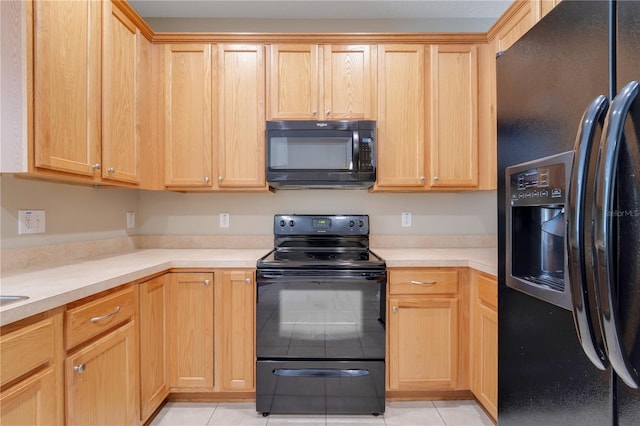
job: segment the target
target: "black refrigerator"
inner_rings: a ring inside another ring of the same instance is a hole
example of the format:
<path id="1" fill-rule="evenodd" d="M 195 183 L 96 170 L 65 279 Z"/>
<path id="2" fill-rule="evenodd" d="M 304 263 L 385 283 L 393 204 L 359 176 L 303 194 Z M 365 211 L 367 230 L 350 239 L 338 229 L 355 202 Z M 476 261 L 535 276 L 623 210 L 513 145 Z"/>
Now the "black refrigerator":
<path id="1" fill-rule="evenodd" d="M 518 42 L 497 57 L 498 174 L 498 320 L 499 324 L 498 377 L 498 425 L 640 425 L 640 180 L 640 25 L 640 1 L 562 1 Z M 552 281 L 530 279 L 541 294 L 559 292 L 552 284 L 557 282 L 569 298 L 550 298 L 551 303 L 534 291 L 522 290 L 510 284 L 519 273 L 528 277 L 540 275 Z M 565 162 L 566 171 L 547 166 L 535 167 L 537 159 L 549 165 L 559 154 Z M 545 194 L 548 207 L 531 209 L 532 202 Z M 544 253 L 560 253 L 554 262 Z"/>

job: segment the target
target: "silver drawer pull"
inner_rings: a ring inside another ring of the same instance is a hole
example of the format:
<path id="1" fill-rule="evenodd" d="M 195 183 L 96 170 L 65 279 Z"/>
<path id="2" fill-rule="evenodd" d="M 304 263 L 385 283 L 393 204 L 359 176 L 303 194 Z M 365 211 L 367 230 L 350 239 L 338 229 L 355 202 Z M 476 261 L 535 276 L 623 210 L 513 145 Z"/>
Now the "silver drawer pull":
<path id="1" fill-rule="evenodd" d="M 81 374 L 86 370 L 86 364 L 84 363 L 80 363 L 82 364 L 73 367 L 74 371 Z"/>
<path id="2" fill-rule="evenodd" d="M 108 314 L 96 317 L 92 317 L 91 320 L 92 324 L 93 323 L 103 320 L 112 316 L 116 314 L 120 311 L 121 307 L 119 306 L 117 306 L 114 311 Z"/>
<path id="3" fill-rule="evenodd" d="M 210 284 L 210 280 L 209 279 L 205 279 L 204 281 L 204 285 L 207 286 Z"/>
<path id="4" fill-rule="evenodd" d="M 409 283 L 416 285 L 433 285 L 437 283 L 438 282 L 434 280 L 432 281 L 417 281 L 413 280 Z"/>

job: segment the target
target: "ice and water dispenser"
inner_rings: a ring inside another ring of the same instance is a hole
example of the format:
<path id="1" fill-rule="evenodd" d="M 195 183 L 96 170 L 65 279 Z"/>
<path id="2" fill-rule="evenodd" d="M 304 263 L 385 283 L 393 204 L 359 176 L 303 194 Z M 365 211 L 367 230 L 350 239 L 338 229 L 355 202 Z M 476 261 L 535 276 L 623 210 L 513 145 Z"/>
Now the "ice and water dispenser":
<path id="1" fill-rule="evenodd" d="M 566 226 L 564 209 L 573 152 L 568 152 L 512 166 L 506 168 L 506 223 L 507 227 L 506 256 L 506 284 L 510 287 L 567 309 L 571 309 L 570 287 L 565 275 L 565 232 Z"/>

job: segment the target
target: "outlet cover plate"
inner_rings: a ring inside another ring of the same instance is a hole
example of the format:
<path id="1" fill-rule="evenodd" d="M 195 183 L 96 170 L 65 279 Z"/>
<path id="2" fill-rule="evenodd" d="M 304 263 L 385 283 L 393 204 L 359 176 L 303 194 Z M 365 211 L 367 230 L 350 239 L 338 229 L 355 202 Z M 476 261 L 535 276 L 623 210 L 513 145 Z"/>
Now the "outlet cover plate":
<path id="1" fill-rule="evenodd" d="M 126 214 L 126 218 L 127 228 L 130 229 L 135 228 L 136 224 L 135 219 L 135 212 L 127 212 Z"/>
<path id="2" fill-rule="evenodd" d="M 412 213 L 410 212 L 402 212 L 402 227 L 412 227 Z"/>
<path id="3" fill-rule="evenodd" d="M 229 213 L 220 213 L 219 220 L 219 227 L 222 228 L 229 228 L 230 222 L 230 217 Z"/>
<path id="4" fill-rule="evenodd" d="M 18 215 L 18 223 L 19 227 L 18 232 L 20 235 L 27 234 L 45 233 L 45 210 L 19 210 Z"/>

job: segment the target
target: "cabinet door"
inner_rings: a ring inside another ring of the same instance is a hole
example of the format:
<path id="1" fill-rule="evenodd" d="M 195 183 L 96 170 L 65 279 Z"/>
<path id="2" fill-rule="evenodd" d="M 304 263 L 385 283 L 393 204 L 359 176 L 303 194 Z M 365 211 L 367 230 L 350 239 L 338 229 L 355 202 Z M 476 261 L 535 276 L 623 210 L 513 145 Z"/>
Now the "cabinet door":
<path id="1" fill-rule="evenodd" d="M 324 73 L 324 111 L 320 111 L 326 119 L 375 119 L 376 81 L 376 69 L 371 46 L 367 45 L 325 45 L 323 59 Z"/>
<path id="2" fill-rule="evenodd" d="M 256 291 L 253 271 L 225 271 L 221 273 L 221 281 L 218 286 L 219 296 L 217 305 L 219 314 L 216 330 L 219 334 L 217 359 L 220 367 L 220 390 L 225 391 L 253 391 L 255 387 L 255 319 Z"/>
<path id="3" fill-rule="evenodd" d="M 522 37 L 539 19 L 539 12 L 532 0 L 517 2 L 505 13 L 511 12 L 514 8 L 518 8 L 508 17 L 506 22 L 498 32 L 496 39 L 498 40 L 497 47 L 498 51 L 502 51 L 506 50 Z"/>
<path id="4" fill-rule="evenodd" d="M 135 360 L 138 356 L 135 338 L 135 323 L 133 320 L 65 359 L 67 418 L 68 425 L 93 425 L 97 424 L 114 425 L 133 425 L 139 423 L 137 412 L 137 373 Z"/>
<path id="5" fill-rule="evenodd" d="M 431 76 L 430 165 L 429 169 L 432 187 L 476 187 L 478 182 L 478 76 L 476 47 L 472 45 L 431 45 Z"/>
<path id="6" fill-rule="evenodd" d="M 165 184 L 169 187 L 211 187 L 212 157 L 212 101 L 211 46 L 207 44 L 186 44 L 182 45 L 165 45 L 166 105 L 166 151 Z"/>
<path id="7" fill-rule="evenodd" d="M 170 388 L 178 390 L 201 389 L 213 389 L 214 372 L 214 315 L 213 308 L 214 296 L 213 273 L 171 273 L 167 291 L 167 330 L 168 380 Z"/>
<path id="8" fill-rule="evenodd" d="M 0 394 L 0 405 L 2 409 L 0 415 L 0 422 L 3 426 L 22 425 L 46 425 L 56 423 L 55 419 L 61 422 L 62 416 L 58 416 L 56 377 L 55 367 L 50 366 L 5 391 Z"/>
<path id="9" fill-rule="evenodd" d="M 93 178 L 99 166 L 101 133 L 100 128 L 101 76 L 100 72 L 101 46 L 101 2 L 91 1 L 45 1 L 35 0 L 33 4 L 33 54 L 34 138 L 34 161 L 35 167 L 75 174 Z"/>
<path id="10" fill-rule="evenodd" d="M 399 297 L 389 299 L 390 314 L 388 319 L 389 329 L 389 385 L 391 390 L 451 390 L 456 386 L 458 374 L 458 298 L 413 298 Z"/>
<path id="11" fill-rule="evenodd" d="M 424 45 L 378 45 L 378 161 L 376 189 L 390 188 L 421 189 L 425 188 L 425 124 L 427 117 L 425 113 L 425 64 Z"/>
<path id="12" fill-rule="evenodd" d="M 140 350 L 140 371 L 141 421 L 146 421 L 162 403 L 168 394 L 168 389 L 166 377 L 165 328 L 166 296 L 165 275 L 140 284 L 140 315 L 139 328 Z"/>
<path id="13" fill-rule="evenodd" d="M 225 188 L 267 189 L 265 178 L 265 83 L 264 45 L 219 45 L 218 50 L 219 105 L 218 146 L 218 187 Z"/>
<path id="14" fill-rule="evenodd" d="M 270 51 L 269 80 L 269 104 L 268 117 L 275 120 L 282 119 L 314 120 L 318 118 L 319 73 L 318 52 L 318 45 L 296 44 L 280 45 L 271 45 Z"/>
<path id="15" fill-rule="evenodd" d="M 478 342 L 476 357 L 476 372 L 475 395 L 493 417 L 497 419 L 497 402 L 498 384 L 497 375 L 498 353 L 498 335 L 497 312 L 484 305 L 479 303 L 477 307 L 477 314 L 475 320 L 475 324 Z"/>
<path id="16" fill-rule="evenodd" d="M 110 1 L 104 1 L 103 57 L 103 69 L 102 168 L 102 178 L 132 183 L 139 182 L 139 137 L 137 129 L 137 100 L 139 93 L 136 81 L 136 69 L 138 62 L 138 41 L 139 33 L 133 22 L 126 16 Z"/>

